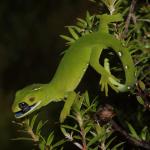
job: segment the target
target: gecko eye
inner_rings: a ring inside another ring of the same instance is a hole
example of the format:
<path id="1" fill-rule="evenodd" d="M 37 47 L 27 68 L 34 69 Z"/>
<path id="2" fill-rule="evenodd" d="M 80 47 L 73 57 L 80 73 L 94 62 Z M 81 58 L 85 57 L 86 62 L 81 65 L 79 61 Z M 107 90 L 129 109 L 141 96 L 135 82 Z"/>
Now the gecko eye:
<path id="1" fill-rule="evenodd" d="M 21 109 L 27 106 L 28 106 L 28 104 L 24 102 L 20 103 L 19 102 L 19 106 Z"/>
<path id="2" fill-rule="evenodd" d="M 30 108 L 28 104 L 24 102 L 20 103 L 19 104 L 20 109 L 24 112 L 24 113 L 30 110 Z"/>

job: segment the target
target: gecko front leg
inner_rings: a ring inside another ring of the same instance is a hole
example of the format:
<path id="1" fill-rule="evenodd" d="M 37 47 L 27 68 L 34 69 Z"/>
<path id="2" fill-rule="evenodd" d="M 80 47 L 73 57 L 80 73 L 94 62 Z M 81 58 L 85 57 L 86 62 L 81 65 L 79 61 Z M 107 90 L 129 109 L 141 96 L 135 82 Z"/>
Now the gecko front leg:
<path id="1" fill-rule="evenodd" d="M 108 96 L 108 85 L 117 92 L 118 92 L 118 90 L 116 86 L 114 86 L 110 80 L 110 78 L 117 81 L 119 79 L 117 79 L 109 72 L 99 63 L 99 59 L 102 51 L 105 47 L 106 46 L 100 46 L 102 47 L 97 46 L 99 47 L 94 47 L 91 54 L 90 60 L 90 64 L 100 75 L 101 73 L 101 78 L 99 83 L 101 87 L 101 91 L 105 91 L 105 95 Z"/>
<path id="2" fill-rule="evenodd" d="M 66 118 L 70 113 L 71 108 L 74 103 L 74 102 L 76 98 L 76 93 L 74 91 L 70 91 L 69 93 L 68 91 L 66 97 L 67 95 L 67 100 L 66 98 L 64 106 L 60 114 L 60 121 L 61 123 L 64 122 L 64 121 Z"/>

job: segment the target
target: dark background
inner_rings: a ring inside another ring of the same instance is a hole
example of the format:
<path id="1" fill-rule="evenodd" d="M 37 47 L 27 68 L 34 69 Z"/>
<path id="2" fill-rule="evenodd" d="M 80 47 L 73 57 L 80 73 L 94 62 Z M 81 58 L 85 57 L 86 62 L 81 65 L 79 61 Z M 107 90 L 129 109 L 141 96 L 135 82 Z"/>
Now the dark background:
<path id="1" fill-rule="evenodd" d="M 19 128 L 11 122 L 15 119 L 11 110 L 11 106 L 13 102 L 15 91 L 27 85 L 34 83 L 46 83 L 50 81 L 57 67 L 62 56 L 60 53 L 67 48 L 65 45 L 65 41 L 58 36 L 61 34 L 66 34 L 68 30 L 63 26 L 70 25 L 75 25 L 77 17 L 84 18 L 87 9 L 88 11 L 96 13 L 99 9 L 103 9 L 105 8 L 100 8 L 87 0 L 16 0 L 0 0 L 0 150 L 13 150 L 11 149 L 20 150 L 27 150 L 33 149 L 33 144 L 28 141 L 12 141 L 11 139 L 25 135 L 17 132 Z M 135 111 L 137 108 L 138 103 L 134 100 L 135 98 L 129 96 L 128 93 L 118 94 L 116 99 L 114 96 L 114 92 L 110 92 L 111 95 L 104 100 L 108 100 L 119 108 L 121 107 L 121 120 L 126 120 L 130 116 L 135 123 L 136 114 Z M 43 133 L 49 133 L 52 129 L 56 128 L 58 138 L 60 135 L 58 130 L 59 126 L 57 123 L 59 116 L 58 110 L 61 110 L 62 104 L 58 105 L 58 103 L 51 103 L 39 113 L 41 118 L 49 121 L 44 129 Z M 89 68 L 80 86 L 80 91 L 88 89 L 94 97 L 99 91 L 98 87 L 99 75 L 97 74 Z M 66 149 L 73 149 L 72 144 L 67 144 Z M 101 93 L 101 97 L 103 97 L 105 93 Z M 122 117 L 124 113 L 126 116 Z M 113 101 L 109 100 L 113 98 Z"/>
<path id="2" fill-rule="evenodd" d="M 91 3 L 86 0 L 12 0 L 1 0 L 0 3 L 0 150 L 25 149 L 31 149 L 32 143 L 25 141 L 11 141 L 11 139 L 21 135 L 17 132 L 17 127 L 11 122 L 15 119 L 11 111 L 11 107 L 14 97 L 15 91 L 27 85 L 38 82 L 44 83 L 49 82 L 55 71 L 61 57 L 59 53 L 65 49 L 65 41 L 59 37 L 60 34 L 64 34 L 68 31 L 63 27 L 66 25 L 70 25 L 75 24 L 77 17 L 81 17 L 85 16 L 86 11 L 88 8 L 92 10 Z"/>

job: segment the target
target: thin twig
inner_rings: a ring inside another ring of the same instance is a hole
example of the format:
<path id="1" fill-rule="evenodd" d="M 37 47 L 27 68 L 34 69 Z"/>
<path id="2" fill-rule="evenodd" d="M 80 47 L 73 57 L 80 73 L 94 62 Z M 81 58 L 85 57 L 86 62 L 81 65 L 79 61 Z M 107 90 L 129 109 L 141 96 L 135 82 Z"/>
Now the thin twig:
<path id="1" fill-rule="evenodd" d="M 112 126 L 112 128 L 116 131 L 117 131 L 122 135 L 132 144 L 138 147 L 140 147 L 150 150 L 150 142 L 146 142 L 146 141 L 139 140 L 131 136 L 117 124 L 115 121 L 111 120 L 110 122 Z"/>
<path id="2" fill-rule="evenodd" d="M 84 128 L 83 125 L 84 127 L 84 122 L 82 117 L 80 113 L 77 113 L 77 120 L 81 131 L 80 132 L 80 133 L 82 137 L 82 150 L 87 150 L 86 140 Z"/>
<path id="3" fill-rule="evenodd" d="M 136 20 L 135 22 L 135 18 L 134 14 L 133 16 L 135 7 L 136 1 L 137 0 L 132 0 L 129 11 L 129 13 L 126 20 L 125 25 L 125 29 L 122 35 L 123 39 L 124 38 L 127 36 L 128 30 L 130 24 L 131 18 L 132 18 L 135 24 Z"/>
<path id="4" fill-rule="evenodd" d="M 31 137 L 36 144 L 39 140 L 38 136 L 36 136 L 31 128 L 29 127 L 27 130 L 27 132 Z"/>
<path id="5" fill-rule="evenodd" d="M 82 139 L 83 146 L 82 150 L 87 150 L 86 141 L 84 129 L 85 128 L 81 127 L 81 131 Z"/>

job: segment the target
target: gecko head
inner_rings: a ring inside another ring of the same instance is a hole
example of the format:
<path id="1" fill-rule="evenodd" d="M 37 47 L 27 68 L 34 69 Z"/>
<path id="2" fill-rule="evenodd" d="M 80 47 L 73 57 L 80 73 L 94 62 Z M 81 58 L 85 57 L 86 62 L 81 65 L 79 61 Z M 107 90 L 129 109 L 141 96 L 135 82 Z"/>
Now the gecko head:
<path id="1" fill-rule="evenodd" d="M 44 93 L 43 90 L 44 87 L 43 84 L 35 84 L 28 86 L 16 92 L 15 98 L 14 102 L 12 106 L 12 110 L 14 113 L 16 118 L 21 118 L 25 116 L 42 107 L 42 101 L 43 101 L 45 97 L 43 93 Z"/>

